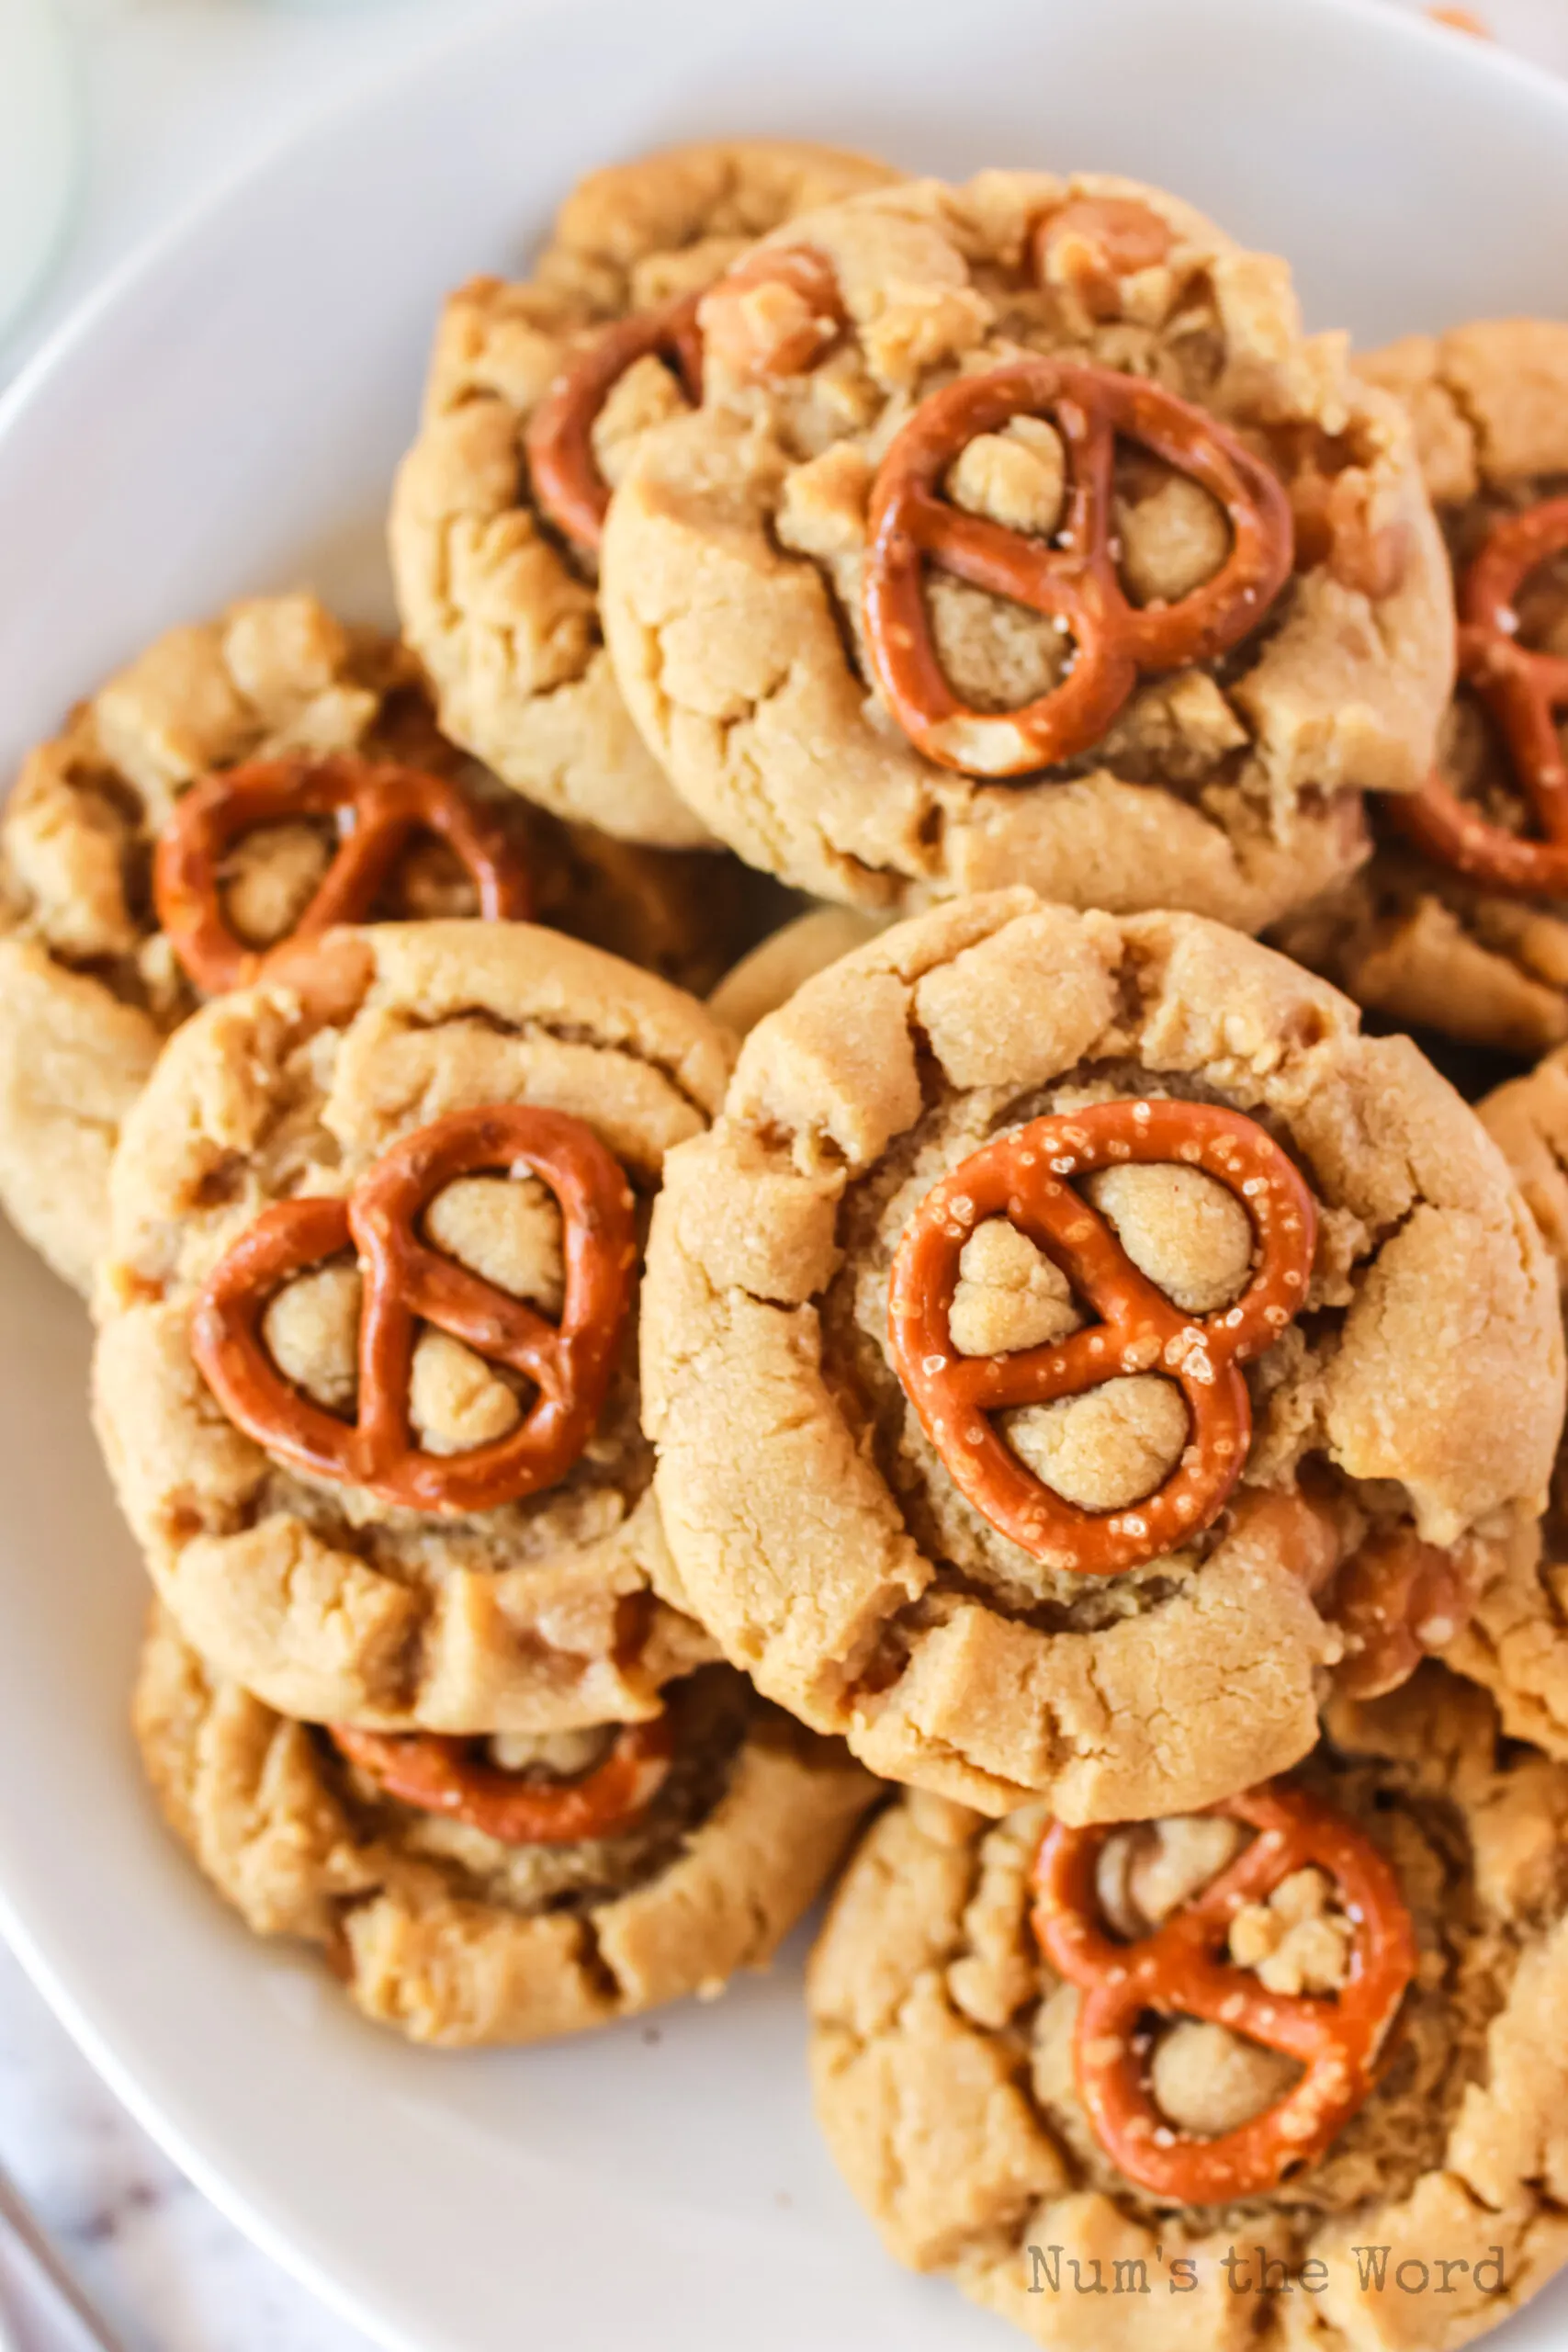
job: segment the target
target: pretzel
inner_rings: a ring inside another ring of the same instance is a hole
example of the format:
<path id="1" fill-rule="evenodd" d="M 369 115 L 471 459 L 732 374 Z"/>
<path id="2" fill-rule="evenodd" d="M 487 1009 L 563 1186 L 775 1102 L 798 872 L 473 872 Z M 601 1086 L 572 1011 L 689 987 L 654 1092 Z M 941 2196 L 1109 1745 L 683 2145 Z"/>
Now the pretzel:
<path id="1" fill-rule="evenodd" d="M 255 980 L 277 948 L 312 937 L 332 925 L 366 920 L 412 836 L 426 831 L 445 842 L 468 871 L 485 920 L 524 919 L 531 910 L 528 880 L 502 828 L 453 783 L 410 766 L 375 763 L 352 754 L 315 758 L 298 755 L 249 763 L 208 775 L 181 798 L 156 844 L 152 886 L 158 920 L 186 973 L 206 995 L 219 994 Z M 245 946 L 226 922 L 221 903 L 222 861 L 240 837 L 256 827 L 329 815 L 336 820 L 340 844 L 325 876 L 287 940 L 263 951 Z"/>
<path id="2" fill-rule="evenodd" d="M 920 752 L 942 765 L 992 776 L 1012 775 L 1068 759 L 1099 741 L 1129 698 L 1141 673 L 1215 659 L 1257 627 L 1292 573 L 1293 540 L 1290 503 L 1277 477 L 1213 416 L 1152 383 L 1088 363 L 1032 356 L 955 382 L 927 398 L 890 445 L 874 484 L 863 595 L 866 639 L 875 680 L 897 721 Z M 1116 571 L 1113 469 L 1117 435 L 1138 441 L 1207 489 L 1227 512 L 1234 538 L 1229 557 L 1212 579 L 1172 605 L 1132 605 Z M 929 560 L 976 586 L 1049 616 L 1071 638 L 1075 658 L 1061 683 L 1021 709 L 996 715 L 962 704 L 948 684 L 935 650 L 924 598 L 923 565 Z M 957 508 L 938 494 L 942 479 L 966 444 L 1023 414 L 1052 419 L 1065 442 L 1070 491 L 1064 526 L 1049 544 Z"/>
<path id="3" fill-rule="evenodd" d="M 671 364 L 691 403 L 702 401 L 705 339 L 697 316 L 702 303 L 715 292 L 738 291 L 771 281 L 791 286 L 837 327 L 844 316 L 832 270 L 821 255 L 801 248 L 762 251 L 707 288 L 610 325 L 557 378 L 528 423 L 524 439 L 535 498 L 545 515 L 576 548 L 595 555 L 599 549 L 611 494 L 593 451 L 592 428 L 618 380 L 640 359 L 652 354 Z M 810 364 L 821 348 L 824 334 L 801 332 L 783 346 L 773 363 L 777 372 L 797 372 Z"/>
<path id="4" fill-rule="evenodd" d="M 1519 645 L 1517 595 L 1531 571 L 1568 547 L 1568 497 L 1561 497 L 1495 521 L 1459 584 L 1459 673 L 1485 707 L 1503 738 L 1514 776 L 1546 839 L 1531 839 L 1488 820 L 1457 794 L 1436 770 L 1418 793 L 1390 796 L 1383 804 L 1390 820 L 1433 859 L 1490 889 L 1525 895 L 1568 896 L 1568 772 L 1556 721 L 1568 711 L 1568 659 Z"/>
<path id="5" fill-rule="evenodd" d="M 268 1208 L 226 1254 L 200 1289 L 190 1341 L 197 1364 L 231 1420 L 275 1455 L 306 1474 L 363 1487 L 388 1504 L 446 1516 L 494 1509 L 555 1485 L 583 1453 L 604 1403 L 629 1304 L 637 1250 L 632 1194 L 619 1166 L 585 1124 L 562 1114 L 530 1107 L 501 1106 L 454 1113 L 402 1138 L 355 1184 L 346 1197 L 288 1201 Z M 417 1224 L 433 1197 L 453 1180 L 481 1171 L 531 1170 L 552 1192 L 561 1210 L 567 1291 L 558 1327 L 423 1241 Z M 357 1418 L 352 1424 L 300 1394 L 273 1363 L 261 1332 L 270 1298 L 293 1276 L 354 1246 L 366 1278 L 360 1328 Z M 419 1450 L 412 1438 L 407 1397 L 418 1321 L 449 1333 L 483 1357 L 525 1375 L 539 1392 L 520 1425 L 504 1437 L 446 1457 Z"/>
<path id="6" fill-rule="evenodd" d="M 1095 1889 L 1097 1858 L 1118 1825 L 1048 1827 L 1034 1863 L 1032 1928 L 1047 1962 L 1081 1991 L 1073 2046 L 1077 2086 L 1097 2140 L 1127 2178 L 1146 2190 L 1190 2206 L 1223 2203 L 1271 2191 L 1290 2171 L 1319 2156 L 1371 2093 L 1379 2056 L 1417 1964 L 1413 1928 L 1393 1870 L 1363 1834 L 1336 1809 L 1297 1789 L 1271 1782 L 1210 1809 L 1258 1833 L 1233 1863 L 1153 1934 L 1131 1943 L 1113 1939 L 1102 1928 Z M 1164 2118 L 1148 2087 L 1150 2014 L 1214 2022 L 1301 2064 L 1302 2077 L 1281 2098 L 1247 2123 L 1209 2140 L 1182 2135 Z M 1314 1864 L 1331 1877 L 1353 1935 L 1348 1979 L 1333 1997 L 1269 1994 L 1254 1974 L 1222 1959 L 1232 1922 L 1243 1905 L 1267 1898 L 1291 1873 Z"/>
<path id="7" fill-rule="evenodd" d="M 341 1724 L 327 1725 L 329 1737 L 346 1758 L 373 1779 L 389 1796 L 421 1810 L 443 1814 L 505 1844 L 572 1844 L 625 1831 L 640 1821 L 668 1777 L 675 1741 L 667 1712 L 645 1724 L 621 1726 L 604 1759 L 580 1780 L 539 1782 L 476 1758 L 469 1740 L 430 1734 L 386 1735 Z"/>
<path id="8" fill-rule="evenodd" d="M 1269 1348 L 1304 1303 L 1317 1223 L 1311 1193 L 1285 1153 L 1252 1121 L 1226 1108 L 1173 1101 L 1119 1101 L 1042 1119 L 998 1138 L 949 1172 L 919 1204 L 902 1236 L 891 1272 L 888 1333 L 895 1366 L 928 1434 L 959 1488 L 998 1530 L 1050 1566 L 1085 1575 L 1115 1575 L 1167 1553 L 1213 1522 L 1241 1476 L 1251 1436 L 1250 1404 L 1239 1367 Z M 1127 1509 L 1091 1514 L 1055 1494 L 1025 1465 L 987 1418 L 999 1410 L 1076 1396 L 1126 1374 L 1158 1370 L 1181 1388 L 1192 1427 L 1181 1461 L 1155 1494 Z M 1072 1179 L 1125 1162 L 1200 1167 L 1235 1194 L 1251 1222 L 1262 1262 L 1234 1305 L 1201 1317 L 1184 1314 L 1134 1265 L 1104 1216 L 1073 1189 Z M 976 1226 L 1002 1215 L 1055 1261 L 1104 1319 L 1061 1340 L 998 1357 L 964 1357 L 955 1352 L 949 1324 L 963 1249 Z"/>

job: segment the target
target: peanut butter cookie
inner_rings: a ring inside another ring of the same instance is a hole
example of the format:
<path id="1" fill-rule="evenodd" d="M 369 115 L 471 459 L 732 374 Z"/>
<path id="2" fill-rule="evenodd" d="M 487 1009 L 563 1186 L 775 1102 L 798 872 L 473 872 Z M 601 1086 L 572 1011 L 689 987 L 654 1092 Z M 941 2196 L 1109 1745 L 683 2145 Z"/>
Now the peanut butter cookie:
<path id="1" fill-rule="evenodd" d="M 682 381 L 660 361 L 659 320 L 737 260 L 754 240 L 796 213 L 895 176 L 870 160 L 801 142 L 761 141 L 685 146 L 591 175 L 569 196 L 531 281 L 475 278 L 448 300 L 436 334 L 419 436 L 398 474 L 390 514 L 390 554 L 403 628 L 432 678 L 445 729 L 529 799 L 629 840 L 680 846 L 707 840 L 706 827 L 682 803 L 629 722 L 603 648 L 594 588 L 597 532 L 592 521 L 540 500 L 527 443 L 535 417 L 563 368 L 597 349 L 618 325 L 651 332 L 597 412 L 580 465 L 598 481 L 616 479 L 638 431 L 686 406 Z"/>
<path id="2" fill-rule="evenodd" d="M 1466 1107 L 1405 1038 L 1363 1038 L 1349 1001 L 1255 942 L 1197 917 L 1077 914 L 1014 890 L 927 912 L 839 961 L 752 1030 L 715 1127 L 671 1154 L 655 1216 L 642 1333 L 644 1394 L 665 1527 L 690 1606 L 768 1695 L 849 1743 L 874 1770 L 998 1813 L 1036 1792 L 1071 1821 L 1129 1817 L 1206 1804 L 1298 1759 L 1315 1737 L 1317 1670 L 1336 1662 L 1361 1692 L 1388 1685 L 1448 1639 L 1496 1550 L 1541 1507 L 1563 1409 L 1562 1343 L 1550 1263 L 1500 1157 Z"/>
<path id="3" fill-rule="evenodd" d="M 117 1132 L 168 1034 L 197 1003 L 305 919 L 333 863 L 333 817 L 364 837 L 371 819 L 417 820 L 406 854 L 370 881 L 377 899 L 416 915 L 467 915 L 488 879 L 497 913 L 524 910 L 702 991 L 765 926 L 771 910 L 754 877 L 728 857 L 645 850 L 526 810 L 438 735 L 412 659 L 378 632 L 344 628 L 311 596 L 293 594 L 236 604 L 218 622 L 170 630 L 78 708 L 62 735 L 33 751 L 0 818 L 0 1204 L 59 1273 L 85 1292 L 104 1238 L 106 1175 Z M 360 762 L 406 768 L 399 808 L 354 806 Z M 187 871 L 172 876 L 178 935 L 165 922 L 163 866 L 183 830 L 182 857 L 198 863 L 210 888 L 192 893 Z M 233 794 L 203 779 L 241 768 L 253 804 L 235 830 Z M 467 872 L 451 847 L 452 830 L 489 873 Z"/>
<path id="4" fill-rule="evenodd" d="M 746 1035 L 764 1015 L 785 1003 L 800 985 L 842 956 L 874 937 L 883 925 L 877 918 L 852 909 L 823 905 L 800 915 L 771 933 L 730 969 L 708 997 L 709 1010 L 738 1037 Z"/>
<path id="5" fill-rule="evenodd" d="M 1517 2311 L 1568 2258 L 1559 2182 L 1568 2160 L 1568 1772 L 1502 1738 L 1487 1698 L 1428 1664 L 1396 1694 L 1332 1708 L 1321 1745 L 1295 1774 L 1227 1808 L 1092 1832 L 1061 1830 L 1037 1804 L 994 1824 L 942 1799 L 912 1794 L 872 1826 L 842 1883 L 809 1969 L 813 2071 L 819 2120 L 839 2165 L 897 2260 L 941 2274 L 1054 2352 L 1239 2352 L 1256 2343 L 1449 2352 Z"/>
<path id="6" fill-rule="evenodd" d="M 1539 1527 L 1523 1530 L 1494 1558 L 1466 1623 L 1443 1654 L 1450 1664 L 1485 1685 L 1495 1697 L 1508 1732 L 1568 1759 L 1568 1445 L 1560 1443 L 1549 1509 Z M 1553 1261 L 1564 1308 L 1568 1312 L 1568 1046 L 1549 1055 L 1529 1076 L 1504 1084 L 1477 1105 L 1478 1116 L 1505 1156 Z"/>
<path id="7" fill-rule="evenodd" d="M 1412 336 L 1357 363 L 1364 374 L 1404 401 L 1414 421 L 1427 481 L 1447 537 L 1460 602 L 1461 675 L 1428 788 L 1379 815 L 1380 847 L 1361 874 L 1281 927 L 1278 943 L 1386 1019 L 1531 1059 L 1568 1037 L 1568 842 L 1541 795 L 1562 790 L 1562 757 L 1555 721 L 1568 704 L 1568 323 L 1516 318 L 1473 323 L 1439 337 Z"/>
<path id="8" fill-rule="evenodd" d="M 100 1282 L 96 1417 L 121 1500 L 169 1611 L 216 1668 L 284 1711 L 313 1720 L 457 1733 L 548 1730 L 656 1713 L 660 1685 L 713 1654 L 711 1641 L 681 1610 L 651 1490 L 652 1450 L 639 1430 L 634 1332 L 642 1231 L 666 1150 L 702 1130 L 723 1091 L 728 1044 L 696 1001 L 628 965 L 532 925 L 446 922 L 332 933 L 280 976 L 208 1004 L 175 1036 L 127 1124 L 111 1178 L 111 1243 Z"/>
<path id="9" fill-rule="evenodd" d="M 288 1718 L 214 1671 L 160 1612 L 143 1650 L 134 1721 L 146 1770 L 174 1832 L 254 1932 L 321 1944 L 356 2007 L 419 2041 L 449 2047 L 534 2041 L 594 2027 L 692 1993 L 715 1996 L 738 1969 L 764 1965 L 834 1867 L 876 1786 L 835 1744 L 816 1738 L 760 1701 L 729 1668 L 709 1666 L 673 1686 L 655 1724 L 469 1743 L 357 1738 Z"/>
<path id="10" fill-rule="evenodd" d="M 1304 339 L 1285 265 L 1245 251 L 1178 199 L 1120 179 L 987 172 L 964 187 L 903 183 L 790 222 L 701 300 L 705 405 L 640 439 L 616 491 L 605 532 L 602 602 L 607 641 L 633 718 L 690 807 L 749 861 L 822 897 L 890 909 L 1021 881 L 1077 906 L 1190 908 L 1254 930 L 1354 867 L 1365 852 L 1360 790 L 1412 791 L 1426 775 L 1452 673 L 1451 611 L 1439 540 L 1398 404 L 1355 381 L 1338 337 Z"/>

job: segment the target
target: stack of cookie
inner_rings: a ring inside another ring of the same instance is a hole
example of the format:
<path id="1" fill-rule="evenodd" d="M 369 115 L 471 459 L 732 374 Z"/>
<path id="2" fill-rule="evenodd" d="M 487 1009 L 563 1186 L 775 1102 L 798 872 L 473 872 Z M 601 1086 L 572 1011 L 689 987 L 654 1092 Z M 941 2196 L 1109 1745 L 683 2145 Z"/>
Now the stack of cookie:
<path id="1" fill-rule="evenodd" d="M 254 600 L 158 640 L 32 756 L 0 822 L 0 1196 L 22 1231 L 93 1301 L 96 1425 L 157 1594 L 134 1709 L 146 1769 L 172 1827 L 254 1930 L 315 1940 L 361 2009 L 427 2043 L 519 2041 L 598 2025 L 766 1962 L 880 1807 L 840 1881 L 807 1986 L 819 2115 L 837 2161 L 889 2245 L 1054 2346 L 1455 2345 L 1483 2332 L 1568 2258 L 1568 1635 L 1554 1502 L 1568 1284 L 1568 328 L 1518 321 L 1397 346 L 1353 368 L 1341 339 L 1303 334 L 1284 264 L 1244 251 L 1177 198 L 1124 181 L 994 171 L 954 188 L 804 144 L 688 148 L 595 175 L 569 197 L 531 279 L 459 288 L 439 322 L 423 423 L 390 496 L 400 640 L 342 624 L 306 594 Z"/>

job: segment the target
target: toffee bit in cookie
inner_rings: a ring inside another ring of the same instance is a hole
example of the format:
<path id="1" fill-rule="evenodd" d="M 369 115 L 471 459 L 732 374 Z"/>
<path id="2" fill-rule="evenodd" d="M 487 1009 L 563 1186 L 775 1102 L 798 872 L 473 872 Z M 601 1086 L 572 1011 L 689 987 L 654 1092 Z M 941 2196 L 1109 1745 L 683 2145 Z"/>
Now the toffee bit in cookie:
<path id="1" fill-rule="evenodd" d="M 826 256 L 807 247 L 775 248 L 769 246 L 720 279 L 703 299 L 697 313 L 705 367 L 738 383 L 803 374 L 821 360 L 840 334 L 845 315 L 835 275 Z"/>
<path id="2" fill-rule="evenodd" d="M 1336 1675 L 1339 1689 L 1362 1700 L 1391 1690 L 1407 1679 L 1427 1653 L 1447 1647 L 1471 1621 L 1475 1597 L 1464 1559 L 1459 1552 L 1424 1543 L 1408 1525 L 1371 1533 L 1338 1572 L 1325 1607 L 1346 1637 L 1347 1655 Z"/>
<path id="3" fill-rule="evenodd" d="M 1032 235 L 1032 250 L 1035 271 L 1042 284 L 1069 288 L 1092 320 L 1116 318 L 1122 307 L 1122 281 L 1164 263 L 1174 243 L 1169 224 L 1148 205 L 1135 198 L 1077 198 L 1039 220 Z"/>
<path id="4" fill-rule="evenodd" d="M 888 1336 L 897 1374 L 956 1486 L 996 1528 L 1038 1557 L 1081 1574 L 1113 1576 L 1173 1550 L 1213 1521 L 1240 1478 L 1251 1436 L 1250 1403 L 1238 1366 L 1265 1351 L 1303 1305 L 1315 1247 L 1316 1209 L 1294 1165 L 1253 1121 L 1213 1106 L 1156 1101 L 1102 1103 L 1032 1123 L 961 1162 L 919 1205 L 897 1250 L 889 1289 Z M 1105 1319 L 1085 1328 L 1074 1294 L 1090 1299 Z"/>

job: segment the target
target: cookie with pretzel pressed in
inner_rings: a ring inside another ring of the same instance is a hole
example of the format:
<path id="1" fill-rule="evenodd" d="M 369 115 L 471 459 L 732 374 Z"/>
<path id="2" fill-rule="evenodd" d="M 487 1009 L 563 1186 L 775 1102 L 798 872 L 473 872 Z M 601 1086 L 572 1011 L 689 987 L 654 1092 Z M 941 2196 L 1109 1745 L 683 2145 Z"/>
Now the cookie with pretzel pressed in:
<path id="1" fill-rule="evenodd" d="M 1550 1264 L 1500 1158 L 1471 1113 L 1405 1038 L 1363 1038 L 1349 1001 L 1258 944 L 1198 917 L 1075 913 L 1015 890 L 912 918 L 829 967 L 751 1031 L 715 1126 L 671 1155 L 655 1214 L 642 1331 L 643 1385 L 664 1525 L 691 1607 L 765 1693 L 851 1745 L 875 1770 L 998 1812 L 1036 1792 L 1074 1821 L 1206 1804 L 1296 1760 L 1312 1744 L 1324 1668 L 1365 1691 L 1392 1684 L 1457 1632 L 1472 1588 L 1543 1498 L 1562 1411 L 1562 1350 Z"/>
<path id="2" fill-rule="evenodd" d="M 714 1654 L 711 1641 L 683 1611 L 651 1494 L 652 1450 L 640 1432 L 635 1340 L 642 1238 L 666 1151 L 702 1130 L 722 1094 L 729 1046 L 696 1001 L 621 961 L 535 926 L 466 921 L 344 930 L 298 952 L 287 971 L 206 1006 L 174 1037 L 126 1125 L 111 1177 L 111 1243 L 99 1275 L 96 1419 L 120 1498 L 165 1605 L 215 1668 L 288 1713 L 378 1728 L 458 1733 L 548 1730 L 656 1713 L 660 1685 Z"/>
<path id="3" fill-rule="evenodd" d="M 1354 867 L 1365 853 L 1361 789 L 1413 790 L 1427 771 L 1452 673 L 1451 614 L 1441 551 L 1404 417 L 1349 375 L 1341 338 L 1303 338 L 1286 266 L 1247 252 L 1178 199 L 1121 179 L 988 172 L 963 187 L 908 183 L 810 215 L 779 231 L 704 298 L 705 407 L 641 440 L 616 491 L 605 532 L 602 605 L 613 662 L 634 718 L 687 802 L 748 860 L 823 897 L 889 909 L 1021 881 L 1061 901 L 1123 910 L 1178 904 L 1254 930 Z"/>
<path id="4" fill-rule="evenodd" d="M 61 735 L 31 752 L 0 818 L 0 1201 L 19 1228 L 65 1278 L 85 1292 L 104 1235 L 104 1189 L 115 1136 L 166 1035 L 203 999 L 247 976 L 270 946 L 334 914 L 534 915 L 703 990 L 767 923 L 766 888 L 730 858 L 647 850 L 526 810 L 438 735 L 412 660 L 380 632 L 343 627 L 311 595 L 246 600 L 212 623 L 170 630 L 80 706 Z"/>
<path id="5" fill-rule="evenodd" d="M 1523 1532 L 1499 1555 L 1456 1643 L 1446 1653 L 1450 1663 L 1485 1685 L 1495 1698 L 1507 1731 L 1568 1760 L 1568 1439 L 1559 1445 L 1549 1509 L 1539 1526 Z M 1529 1075 L 1503 1084 L 1477 1104 L 1477 1115 L 1504 1155 L 1553 1262 L 1565 1317 L 1568 1311 L 1568 1046 L 1547 1056 Z"/>
<path id="6" fill-rule="evenodd" d="M 838 1745 L 815 1737 L 761 1702 L 730 1668 L 710 1665 L 674 1683 L 652 1723 L 469 1741 L 358 1735 L 288 1718 L 211 1668 L 159 1611 L 143 1648 L 133 1719 L 144 1766 L 171 1828 L 254 1932 L 321 1944 L 356 2007 L 417 2041 L 451 2047 L 530 2041 L 598 2026 L 694 1992 L 712 1996 L 739 1970 L 764 1965 L 834 1868 L 876 1787 Z"/>
<path id="7" fill-rule="evenodd" d="M 740 141 L 683 146 L 592 174 L 567 198 L 530 280 L 477 277 L 448 298 L 436 333 L 420 432 L 396 479 L 389 526 L 392 570 L 404 631 L 430 675 L 446 730 L 530 800 L 631 841 L 678 845 L 705 842 L 708 831 L 679 797 L 627 718 L 604 651 L 594 594 L 600 505 L 640 430 L 683 409 L 701 376 L 681 306 L 789 216 L 896 176 L 872 160 L 802 141 Z M 592 413 L 568 450 L 540 444 L 541 415 L 563 369 L 585 364 L 602 374 Z"/>
<path id="8" fill-rule="evenodd" d="M 880 919 L 853 909 L 823 905 L 798 915 L 774 931 L 738 961 L 708 994 L 708 1008 L 737 1037 L 743 1037 L 762 1017 L 786 1002 L 799 986 L 841 956 L 875 936 L 884 924 Z"/>
<path id="9" fill-rule="evenodd" d="M 1397 1693 L 1332 1707 L 1321 1743 L 1295 1772 L 1215 1811 L 1075 1832 L 1032 1804 L 997 1823 L 925 1793 L 908 1796 L 870 1828 L 840 1886 L 808 1973 L 816 2107 L 832 2154 L 893 2256 L 914 2268 L 942 2273 L 1040 2345 L 1137 2352 L 1240 2352 L 1254 2343 L 1450 2352 L 1517 2311 L 1568 2258 L 1562 2199 L 1568 2009 L 1568 1772 L 1503 1737 L 1486 1696 L 1428 1663 Z"/>
<path id="10" fill-rule="evenodd" d="M 1387 1020 L 1531 1059 L 1568 1037 L 1568 818 L 1558 809 L 1568 783 L 1558 723 L 1568 709 L 1568 323 L 1517 319 L 1475 322 L 1438 337 L 1414 336 L 1357 362 L 1360 369 L 1407 403 L 1452 562 L 1460 617 L 1460 678 L 1427 790 L 1373 814 L 1381 845 L 1362 873 L 1282 927 L 1279 943 Z"/>

